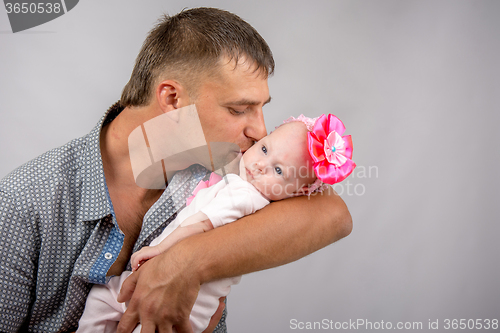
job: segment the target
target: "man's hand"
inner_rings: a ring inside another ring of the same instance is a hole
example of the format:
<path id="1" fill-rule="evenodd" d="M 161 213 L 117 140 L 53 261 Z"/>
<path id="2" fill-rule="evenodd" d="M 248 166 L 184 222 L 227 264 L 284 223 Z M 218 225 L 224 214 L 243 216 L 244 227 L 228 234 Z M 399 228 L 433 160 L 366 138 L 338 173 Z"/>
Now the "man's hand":
<path id="1" fill-rule="evenodd" d="M 191 265 L 176 260 L 176 250 L 163 253 L 147 261 L 123 283 L 118 299 L 119 302 L 131 301 L 118 326 L 117 333 L 124 333 L 132 332 L 139 322 L 142 326 L 141 333 L 172 332 L 173 326 L 178 333 L 191 333 L 192 329 L 189 320 L 189 316 L 200 288 L 200 281 Z M 210 324 L 206 332 L 212 332 L 221 317 L 224 306 L 222 301 Z"/>
<path id="2" fill-rule="evenodd" d="M 352 220 L 344 201 L 329 187 L 322 195 L 292 198 L 272 203 L 255 213 L 220 228 L 186 238 L 167 251 L 145 263 L 124 282 L 119 300 L 123 302 L 131 298 L 129 306 L 118 326 L 118 333 L 131 332 L 139 321 L 143 326 L 142 333 L 171 332 L 174 326 L 179 333 L 192 332 L 188 319 L 201 284 L 213 280 L 241 275 L 289 263 L 311 253 L 348 235 L 352 229 Z"/>
<path id="3" fill-rule="evenodd" d="M 144 246 L 142 249 L 136 252 L 132 255 L 130 260 L 131 262 L 132 271 L 135 272 L 139 267 L 142 264 L 147 260 L 159 255 L 161 253 L 157 246 Z"/>

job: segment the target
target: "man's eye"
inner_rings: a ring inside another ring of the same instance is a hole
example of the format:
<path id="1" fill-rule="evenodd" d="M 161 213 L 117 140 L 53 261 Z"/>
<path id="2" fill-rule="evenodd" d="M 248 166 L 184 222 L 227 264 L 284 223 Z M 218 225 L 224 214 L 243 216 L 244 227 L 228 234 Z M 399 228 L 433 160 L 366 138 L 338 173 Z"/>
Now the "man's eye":
<path id="1" fill-rule="evenodd" d="M 238 111 L 232 108 L 228 108 L 229 112 L 234 115 L 240 115 L 244 114 L 244 111 Z"/>
<path id="2" fill-rule="evenodd" d="M 282 175 L 282 169 L 279 167 L 275 167 L 275 171 L 278 175 Z"/>

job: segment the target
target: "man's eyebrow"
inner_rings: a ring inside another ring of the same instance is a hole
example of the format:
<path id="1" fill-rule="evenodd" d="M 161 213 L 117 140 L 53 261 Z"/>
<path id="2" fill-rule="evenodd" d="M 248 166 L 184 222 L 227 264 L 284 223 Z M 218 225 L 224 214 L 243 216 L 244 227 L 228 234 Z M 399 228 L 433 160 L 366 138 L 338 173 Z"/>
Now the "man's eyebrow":
<path id="1" fill-rule="evenodd" d="M 251 100 L 247 99 L 242 99 L 240 100 L 227 103 L 225 104 L 230 105 L 237 105 L 235 106 L 242 105 L 247 105 L 252 106 L 259 105 L 260 103 L 260 101 Z M 271 102 L 271 97 L 269 97 L 263 104 L 263 106 Z"/>

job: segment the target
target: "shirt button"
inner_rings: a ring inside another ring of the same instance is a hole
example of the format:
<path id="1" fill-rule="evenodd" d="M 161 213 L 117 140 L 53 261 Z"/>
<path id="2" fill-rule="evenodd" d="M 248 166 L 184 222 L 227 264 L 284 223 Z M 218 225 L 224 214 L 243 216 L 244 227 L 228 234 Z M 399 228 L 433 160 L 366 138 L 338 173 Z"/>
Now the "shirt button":
<path id="1" fill-rule="evenodd" d="M 105 254 L 105 259 L 112 259 L 113 255 L 112 254 L 108 252 L 108 253 Z"/>

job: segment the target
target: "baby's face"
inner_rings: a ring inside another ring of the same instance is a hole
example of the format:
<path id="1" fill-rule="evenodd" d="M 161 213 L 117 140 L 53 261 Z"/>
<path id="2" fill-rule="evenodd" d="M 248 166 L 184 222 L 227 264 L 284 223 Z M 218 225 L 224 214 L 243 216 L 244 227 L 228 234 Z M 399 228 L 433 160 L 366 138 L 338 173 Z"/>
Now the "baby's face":
<path id="1" fill-rule="evenodd" d="M 308 152 L 307 145 L 307 130 L 304 124 L 300 122 L 292 122 L 281 126 L 269 135 L 260 140 L 243 154 L 243 157 L 240 163 L 240 176 L 252 184 L 268 199 L 274 201 L 279 200 L 293 196 L 296 192 L 304 186 L 313 183 L 316 178 L 312 168 L 312 160 Z"/>

